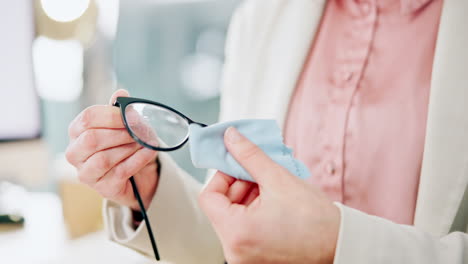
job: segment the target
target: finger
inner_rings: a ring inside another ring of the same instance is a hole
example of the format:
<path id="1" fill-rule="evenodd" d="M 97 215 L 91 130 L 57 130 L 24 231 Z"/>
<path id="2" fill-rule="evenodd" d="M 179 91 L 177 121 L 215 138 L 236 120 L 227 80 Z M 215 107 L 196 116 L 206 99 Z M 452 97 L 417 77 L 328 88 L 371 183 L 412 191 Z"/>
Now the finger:
<path id="1" fill-rule="evenodd" d="M 224 137 L 225 144 L 229 152 L 235 159 L 257 182 L 260 186 L 279 187 L 285 181 L 284 177 L 290 173 L 272 160 L 257 146 L 237 131 L 234 127 L 231 127 L 226 130 Z"/>
<path id="2" fill-rule="evenodd" d="M 98 180 L 94 186 L 103 196 L 110 198 L 114 197 L 118 197 L 121 193 L 125 193 L 128 185 L 128 179 L 133 176 L 141 170 L 147 165 L 152 162 L 156 159 L 157 152 L 145 148 L 141 148 L 131 156 L 124 160 L 120 163 L 114 167 Z"/>
<path id="3" fill-rule="evenodd" d="M 75 166 L 80 167 L 89 157 L 95 153 L 106 149 L 123 145 L 135 142 L 134 141 L 125 129 L 91 129 L 84 132 L 75 140 L 68 147 L 66 156 L 69 162 Z"/>
<path id="4" fill-rule="evenodd" d="M 235 182 L 235 178 L 233 178 L 223 173 L 218 171 L 207 185 L 199 196 L 199 204 L 201 208 L 205 213 L 211 221 L 214 224 L 218 223 L 223 217 L 223 216 L 232 204 L 231 200 L 227 197 L 227 193 L 231 185 Z"/>
<path id="5" fill-rule="evenodd" d="M 81 182 L 87 184 L 92 185 L 96 183 L 99 179 L 109 171 L 118 164 L 133 154 L 137 151 L 142 148 L 139 144 L 135 143 L 131 143 L 121 146 L 112 148 L 97 152 L 88 158 L 88 159 L 79 170 L 79 178 Z"/>
<path id="6" fill-rule="evenodd" d="M 80 113 L 71 123 L 69 127 L 69 136 L 72 140 L 76 138 L 80 135 L 85 131 L 91 129 L 98 129 L 107 128 L 114 129 L 125 128 L 121 116 L 120 109 L 116 107 L 103 105 L 95 105 L 90 107 L 89 107 Z"/>
<path id="7" fill-rule="evenodd" d="M 125 181 L 129 179 L 129 178 L 137 173 L 149 163 L 154 161 L 156 158 L 157 152 L 146 148 L 141 148 L 132 155 L 115 166 L 102 177 L 104 178 L 112 178 L 118 181 Z"/>
<path id="8" fill-rule="evenodd" d="M 236 180 L 230 187 L 227 192 L 227 196 L 231 201 L 233 203 L 240 203 L 249 192 L 251 190 L 251 186 L 255 183 L 240 180 Z"/>
<path id="9" fill-rule="evenodd" d="M 128 179 L 136 174 L 146 170 L 146 172 L 153 170 L 155 174 L 157 169 L 155 160 L 156 158 L 156 152 L 143 148 L 142 148 L 134 154 L 117 165 L 97 181 L 94 187 L 99 193 L 105 197 L 112 199 L 118 199 L 130 192 L 133 199 L 133 193 L 130 182 Z M 146 199 L 148 198 L 145 194 L 149 193 L 148 189 L 156 186 L 148 184 L 146 180 L 140 178 L 137 182 L 139 192 L 142 196 L 143 202 L 147 209 L 150 201 Z M 140 162 L 139 164 L 135 164 L 135 162 Z"/>
<path id="10" fill-rule="evenodd" d="M 118 89 L 120 90 L 115 91 L 112 95 L 109 101 L 109 104 L 113 106 L 114 105 L 117 98 L 118 97 L 127 97 L 129 96 L 129 92 L 127 90 L 123 89 Z"/>
<path id="11" fill-rule="evenodd" d="M 128 193 L 130 186 L 130 182 L 127 180 L 122 180 L 111 177 L 112 176 L 108 175 L 101 178 L 93 185 L 90 186 L 94 189 L 101 195 L 105 198 L 118 201 L 121 200 L 122 196 Z"/>
<path id="12" fill-rule="evenodd" d="M 222 172 L 218 171 L 216 173 L 209 182 L 204 189 L 205 190 L 209 192 L 215 192 L 220 193 L 226 195 L 228 191 L 230 186 L 236 181 L 236 179 Z"/>
<path id="13" fill-rule="evenodd" d="M 260 193 L 259 188 L 257 184 L 253 184 L 249 192 L 242 201 L 241 204 L 248 206 L 258 197 Z"/>

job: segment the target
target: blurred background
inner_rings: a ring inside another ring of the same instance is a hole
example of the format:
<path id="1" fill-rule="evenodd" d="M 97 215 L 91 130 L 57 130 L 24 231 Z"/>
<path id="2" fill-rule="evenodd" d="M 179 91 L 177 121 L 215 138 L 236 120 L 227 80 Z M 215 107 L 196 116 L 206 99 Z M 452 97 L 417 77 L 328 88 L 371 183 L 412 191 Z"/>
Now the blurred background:
<path id="1" fill-rule="evenodd" d="M 225 37 L 231 15 L 241 0 L 18 0 L 14 1 L 0 0 L 0 89 L 1 93 L 0 114 L 0 263 L 148 263 L 148 260 L 129 250 L 106 240 L 101 217 L 101 198 L 87 187 L 78 183 L 75 170 L 65 161 L 64 152 L 68 143 L 67 126 L 79 112 L 92 104 L 107 104 L 111 93 L 119 88 L 127 88 L 132 96 L 146 98 L 170 105 L 198 121 L 209 124 L 216 121 L 218 113 L 219 85 Z M 183 167 L 202 182 L 206 172 L 192 167 L 187 147 L 170 153 Z"/>

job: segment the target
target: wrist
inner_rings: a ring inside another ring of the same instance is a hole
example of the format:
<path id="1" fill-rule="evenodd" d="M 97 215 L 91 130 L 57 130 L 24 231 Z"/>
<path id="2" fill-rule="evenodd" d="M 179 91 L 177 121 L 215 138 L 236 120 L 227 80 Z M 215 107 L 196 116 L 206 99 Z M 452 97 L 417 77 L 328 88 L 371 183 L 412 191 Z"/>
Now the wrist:
<path id="1" fill-rule="evenodd" d="M 146 210 L 148 210 L 149 206 L 153 199 L 156 194 L 157 189 L 160 175 L 161 166 L 158 158 L 156 158 L 155 162 L 148 164 L 145 168 L 141 170 L 139 174 L 135 175 L 135 182 L 137 186 Z M 136 197 L 132 187 L 131 193 L 132 197 L 132 202 L 128 206 L 132 211 L 141 212 L 141 208 Z M 152 184 L 148 184 L 148 179 L 150 179 L 150 177 L 154 177 L 154 180 L 150 180 L 149 183 L 153 182 Z"/>
<path id="2" fill-rule="evenodd" d="M 136 211 L 132 209 L 132 227 L 135 229 L 137 229 L 143 220 L 143 217 L 141 211 Z"/>

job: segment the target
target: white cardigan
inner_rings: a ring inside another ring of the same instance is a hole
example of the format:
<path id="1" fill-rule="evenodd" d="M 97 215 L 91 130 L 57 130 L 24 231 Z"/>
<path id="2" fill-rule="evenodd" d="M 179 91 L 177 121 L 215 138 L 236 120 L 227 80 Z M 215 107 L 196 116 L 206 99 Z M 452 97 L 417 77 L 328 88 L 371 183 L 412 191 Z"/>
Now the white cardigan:
<path id="1" fill-rule="evenodd" d="M 414 227 L 401 225 L 340 205 L 342 216 L 339 238 L 334 263 L 421 263 L 468 263 L 468 156 L 468 0 L 445 0 L 443 8 L 433 68 L 424 156 L 417 201 Z M 221 104 L 221 121 L 248 118 L 273 118 L 283 125 L 289 101 L 323 12 L 325 0 L 252 0 L 244 3 L 233 16 L 226 47 L 226 59 Z M 162 168 L 158 189 L 149 209 L 149 215 L 162 258 L 173 263 L 186 263 L 221 264 L 224 260 L 221 246 L 209 223 L 197 205 L 197 196 L 202 186 L 178 167 L 166 154 L 160 153 Z M 131 216 L 129 209 L 106 200 L 104 209 L 105 221 L 111 239 L 145 254 L 152 254 L 144 223 L 135 232 L 131 227 Z"/>

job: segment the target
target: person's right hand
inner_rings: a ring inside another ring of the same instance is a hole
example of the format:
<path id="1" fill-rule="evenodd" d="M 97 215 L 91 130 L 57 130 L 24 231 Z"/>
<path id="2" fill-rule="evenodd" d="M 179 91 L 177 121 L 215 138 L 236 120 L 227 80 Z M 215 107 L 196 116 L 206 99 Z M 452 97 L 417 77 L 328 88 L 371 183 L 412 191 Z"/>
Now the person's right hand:
<path id="1" fill-rule="evenodd" d="M 104 197 L 135 210 L 140 210 L 128 178 L 134 176 L 141 196 L 147 209 L 156 191 L 158 179 L 156 158 L 157 152 L 142 147 L 132 139 L 126 130 L 122 120 L 119 108 L 112 106 L 117 97 L 130 96 L 126 90 L 117 90 L 110 99 L 110 105 L 95 105 L 84 110 L 73 120 L 69 127 L 70 142 L 66 152 L 66 159 L 77 168 L 79 180 L 94 189 Z"/>

